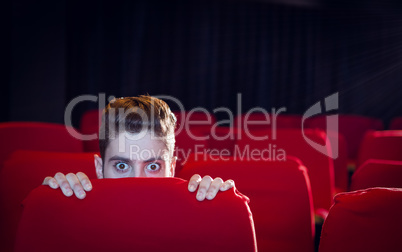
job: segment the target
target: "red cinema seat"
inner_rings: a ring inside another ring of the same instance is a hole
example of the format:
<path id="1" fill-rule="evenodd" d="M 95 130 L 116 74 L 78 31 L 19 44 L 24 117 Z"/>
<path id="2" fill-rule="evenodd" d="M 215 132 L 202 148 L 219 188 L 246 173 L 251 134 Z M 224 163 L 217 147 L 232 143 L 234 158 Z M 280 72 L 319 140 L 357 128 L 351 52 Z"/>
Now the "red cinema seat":
<path id="1" fill-rule="evenodd" d="M 338 116 L 339 126 L 339 131 L 345 138 L 347 142 L 348 154 L 349 159 L 356 160 L 360 146 L 364 136 L 367 131 L 374 130 L 383 130 L 384 128 L 382 121 L 378 119 L 356 115 L 348 115 L 342 114 Z M 306 119 L 304 126 L 308 128 L 318 128 L 322 130 L 326 130 L 326 116 L 319 116 Z"/>
<path id="2" fill-rule="evenodd" d="M 99 134 L 99 130 L 101 123 L 102 114 L 102 110 L 95 109 L 97 110 L 91 110 L 87 111 L 82 115 L 80 123 L 80 133 L 89 137 L 91 135 L 96 135 L 96 139 L 88 140 L 84 140 L 83 143 L 84 151 L 89 152 L 99 152 L 99 142 L 98 138 Z"/>
<path id="3" fill-rule="evenodd" d="M 119 179 L 101 179 L 93 181 L 93 189 L 84 200 L 64 197 L 60 191 L 41 186 L 33 191 L 24 202 L 24 212 L 19 226 L 15 252 L 31 251 L 52 252 L 56 250 L 60 252 L 87 251 L 107 252 L 112 251 L 184 251 L 217 251 L 256 251 L 255 236 L 252 215 L 247 203 L 248 198 L 237 192 L 234 188 L 226 192 L 219 193 L 214 200 L 200 202 L 196 200 L 195 194 L 188 191 L 188 182 L 175 178 L 123 178 Z"/>
<path id="4" fill-rule="evenodd" d="M 397 160 L 402 160 L 402 130 L 397 130 L 393 131 L 372 131 L 367 133 L 362 143 L 357 164 L 358 164 L 358 167 L 366 161 L 370 159 Z"/>
<path id="5" fill-rule="evenodd" d="M 234 119 L 233 125 L 235 129 L 236 128 L 245 129 L 256 130 L 271 129 L 272 127 L 273 121 L 272 123 L 271 116 L 267 113 L 263 113 L 256 112 L 252 113 L 249 113 L 237 115 Z"/>
<path id="6" fill-rule="evenodd" d="M 210 151 L 226 152 L 228 156 L 233 153 L 236 139 L 236 133 L 238 129 L 231 127 L 200 127 L 191 130 L 195 136 L 200 136 L 206 139 L 207 143 L 207 148 Z"/>
<path id="7" fill-rule="evenodd" d="M 237 188 L 247 195 L 250 199 L 250 208 L 253 214 L 257 239 L 258 251 L 262 252 L 266 251 L 275 252 L 310 252 L 314 251 L 314 224 L 312 198 L 309 180 L 306 169 L 300 163 L 297 159 L 290 157 L 285 161 L 275 161 L 241 160 L 231 157 L 207 156 L 208 157 L 192 155 L 177 176 L 188 179 L 194 174 L 199 174 L 202 176 L 209 175 L 213 177 L 220 177 L 225 180 L 230 179 L 234 180 Z"/>
<path id="8" fill-rule="evenodd" d="M 297 129 L 301 128 L 302 122 L 302 117 L 301 115 L 291 114 L 278 114 L 276 118 L 276 127 L 279 129 Z"/>
<path id="9" fill-rule="evenodd" d="M 294 156 L 301 160 L 304 165 L 307 169 L 311 184 L 314 206 L 317 214 L 321 213 L 325 216 L 325 212 L 328 211 L 333 202 L 332 199 L 335 194 L 334 177 L 334 164 L 333 159 L 329 157 L 332 152 L 330 144 L 325 145 L 326 139 L 325 133 L 319 130 L 304 129 L 305 140 L 301 130 L 284 129 L 274 131 L 250 131 L 248 136 L 246 132 L 242 133 L 241 139 L 237 139 L 236 146 L 237 150 L 234 155 L 240 156 L 243 155 L 249 156 L 255 154 L 257 156 L 262 155 L 265 159 L 272 160 L 280 160 L 290 156 Z M 313 142 L 321 146 L 326 155 L 313 148 L 305 139 L 310 139 Z M 268 137 L 268 139 L 258 141 L 256 137 L 261 138 Z M 262 151 L 259 155 L 258 151 Z"/>
<path id="10" fill-rule="evenodd" d="M 174 154 L 177 158 L 176 167 L 175 172 L 177 173 L 182 167 L 182 166 L 186 161 L 189 155 L 196 152 L 204 152 L 208 147 L 208 140 L 204 137 L 203 137 L 198 134 L 204 134 L 197 129 L 193 130 L 190 135 L 188 131 L 184 130 L 177 132 L 175 139 L 176 140 L 175 145 L 175 150 Z"/>
<path id="11" fill-rule="evenodd" d="M 196 127 L 211 127 L 216 123 L 216 119 L 215 115 L 205 110 L 195 110 L 191 111 L 174 111 L 173 113 L 175 114 L 177 121 L 177 127 L 179 131 L 181 128 L 186 129 L 190 129 Z"/>
<path id="12" fill-rule="evenodd" d="M 333 153 L 337 150 L 337 157 L 333 159 L 335 184 L 336 192 L 344 192 L 348 191 L 349 187 L 349 181 L 347 145 L 345 137 L 339 132 L 327 131 L 326 134 L 331 145 L 331 150 Z"/>
<path id="13" fill-rule="evenodd" d="M 0 251 L 12 251 L 17 227 L 21 214 L 21 203 L 31 190 L 42 184 L 43 181 L 46 176 L 54 176 L 58 171 L 66 174 L 70 172 L 76 173 L 80 171 L 84 172 L 91 178 L 96 178 L 93 154 L 87 153 L 66 153 L 48 152 L 26 151 L 15 151 L 4 164 L 3 168 L 0 172 L 0 206 L 2 214 L 0 216 Z"/>
<path id="14" fill-rule="evenodd" d="M 391 121 L 389 129 L 392 130 L 402 130 L 402 117 L 397 117 L 395 118 L 391 120 L 393 121 Z"/>
<path id="15" fill-rule="evenodd" d="M 0 162 L 0 170 L 4 161 L 15 151 L 20 149 L 29 150 L 45 151 L 68 152 L 82 152 L 83 148 L 81 140 L 77 139 L 70 134 L 67 129 L 73 130 L 73 128 L 58 124 L 35 122 L 8 122 L 4 123 L 0 123 L 0 137 L 1 141 Z"/>
<path id="16" fill-rule="evenodd" d="M 197 133 L 194 134 L 208 137 L 207 144 L 209 153 L 214 154 L 212 153 L 218 154 L 220 153 L 226 155 L 233 155 L 235 148 L 236 139 L 238 136 L 238 132 L 241 132 L 241 129 L 230 127 L 216 127 L 214 128 L 207 128 L 197 129 Z M 348 170 L 347 163 L 348 162 L 347 155 L 347 147 L 345 138 L 340 134 L 336 133 L 329 136 L 329 141 L 335 140 L 338 144 L 337 148 L 338 150 L 338 157 L 334 161 L 334 175 L 336 191 L 339 192 L 347 191 L 349 186 Z"/>
<path id="17" fill-rule="evenodd" d="M 244 129 L 246 128 L 251 130 L 272 129 L 274 124 L 276 129 L 297 129 L 301 128 L 302 122 L 302 116 L 294 114 L 280 114 L 273 116 L 270 114 L 260 113 L 256 112 L 251 114 L 246 113 L 236 116 L 233 123 L 235 128 L 240 128 Z"/>
<path id="18" fill-rule="evenodd" d="M 234 152 L 234 148 L 236 140 L 235 133 L 236 129 L 232 127 L 216 127 L 212 129 L 209 129 L 209 134 L 210 138 L 208 140 L 208 146 L 211 151 L 216 151 L 228 153 L 228 155 L 230 155 Z"/>
<path id="19" fill-rule="evenodd" d="M 333 137 L 337 137 L 338 145 L 338 157 L 333 160 L 334 162 L 334 171 L 335 185 L 337 192 L 344 192 L 348 191 L 349 187 L 348 163 L 347 150 L 347 145 L 346 140 L 342 134 L 338 133 L 333 136 Z M 331 149 L 334 150 L 335 147 Z M 330 139 L 331 141 L 331 136 Z"/>
<path id="20" fill-rule="evenodd" d="M 351 184 L 351 190 L 357 190 L 369 188 L 374 187 L 389 187 L 402 188 L 402 161 L 381 160 L 369 159 L 353 174 Z"/>
<path id="21" fill-rule="evenodd" d="M 402 244 L 401 240 L 402 234 L 401 228 L 402 224 L 402 189 L 390 188 L 373 188 L 369 189 L 338 194 L 335 198 L 335 202 L 331 209 L 327 218 L 324 223 L 320 242 L 319 252 L 336 252 L 353 251 L 376 252 L 382 251 L 393 252 L 398 252 L 402 251 Z"/>

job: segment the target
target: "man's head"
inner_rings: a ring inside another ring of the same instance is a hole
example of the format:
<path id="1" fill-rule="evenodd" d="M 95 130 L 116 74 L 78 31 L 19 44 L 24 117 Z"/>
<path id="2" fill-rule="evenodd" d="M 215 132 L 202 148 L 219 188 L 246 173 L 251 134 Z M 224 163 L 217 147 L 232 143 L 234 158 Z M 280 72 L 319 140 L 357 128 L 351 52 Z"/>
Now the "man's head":
<path id="1" fill-rule="evenodd" d="M 169 107 L 164 101 L 150 96 L 118 98 L 111 101 L 106 107 L 103 113 L 99 136 L 99 144 L 101 157 L 95 156 L 96 171 L 99 178 L 138 177 L 160 177 L 173 176 L 175 165 L 175 158 L 173 156 L 175 141 L 174 132 L 176 123 L 176 119 Z"/>

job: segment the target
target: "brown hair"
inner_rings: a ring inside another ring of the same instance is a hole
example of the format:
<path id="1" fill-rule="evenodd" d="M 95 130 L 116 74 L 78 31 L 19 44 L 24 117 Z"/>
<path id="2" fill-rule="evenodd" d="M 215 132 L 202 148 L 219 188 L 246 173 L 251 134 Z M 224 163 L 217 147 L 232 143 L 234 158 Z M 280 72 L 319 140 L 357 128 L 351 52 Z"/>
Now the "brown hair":
<path id="1" fill-rule="evenodd" d="M 147 95 L 142 95 L 137 97 L 126 97 L 113 99 L 105 108 L 103 112 L 101 125 L 99 135 L 99 146 L 102 159 L 105 157 L 105 152 L 110 140 L 114 138 L 119 134 L 121 130 L 131 133 L 138 133 L 145 129 L 155 133 L 157 137 L 162 137 L 172 157 L 175 143 L 174 131 L 176 124 L 176 117 L 171 111 L 167 103 L 157 98 Z"/>

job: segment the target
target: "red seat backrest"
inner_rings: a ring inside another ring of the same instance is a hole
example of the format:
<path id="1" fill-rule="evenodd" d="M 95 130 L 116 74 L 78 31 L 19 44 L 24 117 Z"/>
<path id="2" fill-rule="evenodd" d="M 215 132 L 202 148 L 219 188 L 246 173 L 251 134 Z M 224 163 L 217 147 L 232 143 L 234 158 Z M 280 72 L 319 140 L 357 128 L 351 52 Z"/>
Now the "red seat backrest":
<path id="1" fill-rule="evenodd" d="M 402 161 L 383 160 L 369 159 L 353 174 L 351 182 L 351 190 L 357 190 L 369 188 L 374 187 L 391 187 L 402 188 Z"/>
<path id="2" fill-rule="evenodd" d="M 244 193 L 250 198 L 250 206 L 254 219 L 257 238 L 258 250 L 263 251 L 281 252 L 288 251 L 310 252 L 314 251 L 314 245 L 313 241 L 314 233 L 314 223 L 312 199 L 310 185 L 306 170 L 297 159 L 290 157 L 285 161 L 273 161 L 241 160 L 231 157 L 208 156 L 208 157 L 192 155 L 182 169 L 177 175 L 188 180 L 193 174 L 197 173 L 203 176 L 208 175 L 215 177 L 220 177 L 225 180 L 230 179 L 234 180 L 237 188 Z"/>
<path id="3" fill-rule="evenodd" d="M 247 114 L 242 114 L 235 117 L 233 124 L 234 127 L 239 128 L 244 128 L 246 122 L 247 123 L 246 127 L 250 130 L 272 129 L 274 124 L 276 129 L 298 129 L 302 127 L 302 116 L 294 114 L 281 114 L 275 115 L 275 117 L 270 114 L 259 113 L 255 113 Z M 259 122 L 256 125 L 255 122 Z"/>
<path id="4" fill-rule="evenodd" d="M 367 131 L 372 130 L 382 130 L 384 127 L 382 121 L 378 119 L 374 118 L 366 117 L 358 115 L 348 115 L 342 114 L 338 116 L 339 122 L 339 131 L 345 138 L 347 142 L 348 154 L 349 159 L 356 159 L 358 154 L 359 149 L 364 136 Z M 305 127 L 312 128 L 318 128 L 322 130 L 326 130 L 326 116 L 318 116 L 316 117 L 308 118 L 305 122 Z"/>
<path id="5" fill-rule="evenodd" d="M 80 122 L 80 132 L 85 135 L 89 135 L 96 134 L 97 138 L 93 140 L 87 140 L 83 141 L 84 151 L 89 152 L 99 152 L 99 142 L 98 138 L 99 134 L 99 129 L 101 124 L 102 110 L 94 109 L 96 110 L 90 110 L 85 112 L 82 116 Z"/>
<path id="6" fill-rule="evenodd" d="M 243 130 L 238 128 L 228 127 L 217 127 L 213 128 L 207 127 L 200 129 L 192 129 L 194 135 L 205 137 L 206 135 L 208 138 L 207 142 L 209 151 L 211 153 L 215 152 L 226 153 L 229 155 L 233 155 L 235 148 L 236 139 L 238 135 L 238 132 Z M 334 161 L 334 172 L 335 186 L 337 191 L 347 191 L 349 186 L 348 170 L 347 165 L 348 160 L 347 157 L 347 148 L 346 141 L 342 134 L 335 133 L 331 135 L 328 140 L 332 141 L 336 137 L 338 152 L 338 157 Z"/>
<path id="7" fill-rule="evenodd" d="M 102 179 L 93 181 L 93 189 L 84 200 L 62 196 L 61 192 L 42 186 L 34 190 L 24 202 L 24 211 L 19 227 L 15 252 L 30 251 L 39 251 L 44 252 L 57 250 L 61 252 L 82 251 L 198 251 L 256 251 L 255 236 L 252 215 L 247 203 L 248 199 L 233 189 L 218 194 L 214 200 L 200 202 L 196 200 L 195 194 L 188 191 L 188 182 L 175 178 L 123 178 L 119 179 Z"/>
<path id="8" fill-rule="evenodd" d="M 231 127 L 199 127 L 190 129 L 192 134 L 198 137 L 205 138 L 207 143 L 207 147 L 210 151 L 214 150 L 219 151 L 225 151 L 230 155 L 233 153 L 236 139 L 236 133 L 239 129 Z"/>
<path id="9" fill-rule="evenodd" d="M 402 117 L 397 117 L 395 118 L 391 120 L 393 121 L 391 121 L 389 129 L 392 130 L 402 130 Z"/>
<path id="10" fill-rule="evenodd" d="M 333 252 L 354 251 L 375 252 L 382 251 L 393 252 L 402 251 L 401 233 L 402 219 L 402 189 L 390 188 L 373 188 L 362 190 L 339 194 L 335 197 L 335 202 L 330 211 L 328 216 L 324 222 L 319 249 L 320 252 Z"/>
<path id="11" fill-rule="evenodd" d="M 0 137 L 1 141 L 0 160 L 0 170 L 3 163 L 14 151 L 22 149 L 27 150 L 47 151 L 70 152 L 83 152 L 83 146 L 81 140 L 74 138 L 67 130 L 67 128 L 72 129 L 71 127 L 66 127 L 65 125 L 49 123 L 33 122 L 7 122 L 5 123 L 0 123 Z"/>
<path id="12" fill-rule="evenodd" d="M 15 151 L 4 164 L 3 168 L 0 172 L 0 207 L 2 210 L 0 217 L 0 251 L 12 251 L 17 227 L 21 214 L 21 203 L 31 190 L 42 184 L 43 181 L 46 176 L 54 176 L 58 171 L 66 174 L 70 172 L 76 173 L 81 171 L 87 174 L 91 179 L 96 177 L 93 154 L 87 153 L 66 153 L 48 152 L 26 151 Z"/>
<path id="13" fill-rule="evenodd" d="M 375 131 L 367 132 L 361 146 L 357 163 L 358 167 L 366 161 L 370 159 L 397 160 L 402 160 L 402 130 L 395 130 L 393 131 Z"/>
<path id="14" fill-rule="evenodd" d="M 177 158 L 176 167 L 175 171 L 176 173 L 182 169 L 182 165 L 185 163 L 188 157 L 191 153 L 200 152 L 204 152 L 208 147 L 208 140 L 202 137 L 203 133 L 197 129 L 192 129 L 190 133 L 184 129 L 178 133 L 175 138 L 175 150 L 174 154 Z"/>
<path id="15" fill-rule="evenodd" d="M 302 122 L 302 117 L 301 115 L 291 114 L 279 114 L 276 118 L 276 127 L 279 129 L 284 129 L 288 128 L 297 129 L 301 128 Z"/>
<path id="16" fill-rule="evenodd" d="M 174 111 L 173 113 L 175 114 L 177 121 L 177 128 L 179 129 L 183 126 L 183 130 L 187 128 L 200 127 L 210 127 L 216 123 L 216 118 L 214 114 L 210 113 L 207 111 Z"/>
<path id="17" fill-rule="evenodd" d="M 334 161 L 334 172 L 335 186 L 338 192 L 339 191 L 348 191 L 349 187 L 348 163 L 347 150 L 347 145 L 345 137 L 340 133 L 334 135 L 334 137 L 338 137 L 338 156 Z"/>
<path id="18" fill-rule="evenodd" d="M 302 161 L 308 172 L 311 184 L 314 206 L 315 210 L 328 210 L 332 204 L 332 198 L 335 193 L 334 180 L 334 174 L 333 159 L 321 153 L 312 147 L 304 138 L 301 130 L 283 129 L 274 131 L 250 131 L 251 135 L 259 137 L 268 136 L 267 140 L 255 140 L 243 132 L 241 138 L 236 141 L 237 155 L 245 154 L 248 148 L 250 154 L 256 150 L 264 150 L 265 154 L 262 155 L 271 160 L 277 160 L 282 157 L 290 155 L 296 157 Z M 307 138 L 316 143 L 321 145 L 325 145 L 326 136 L 324 132 L 317 130 L 305 129 L 304 133 Z M 331 146 L 329 145 L 324 147 L 327 154 L 331 154 Z M 281 152 L 285 155 L 280 155 Z"/>

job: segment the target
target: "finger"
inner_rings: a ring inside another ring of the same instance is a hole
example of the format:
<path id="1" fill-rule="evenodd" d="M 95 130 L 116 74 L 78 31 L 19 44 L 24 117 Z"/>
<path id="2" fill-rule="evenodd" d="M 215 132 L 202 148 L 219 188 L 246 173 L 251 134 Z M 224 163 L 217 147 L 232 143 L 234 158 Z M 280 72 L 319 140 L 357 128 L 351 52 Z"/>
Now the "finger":
<path id="1" fill-rule="evenodd" d="M 206 197 L 209 201 L 210 200 L 214 199 L 218 191 L 220 190 L 220 186 L 224 183 L 222 179 L 218 177 L 213 180 L 207 192 Z"/>
<path id="2" fill-rule="evenodd" d="M 45 178 L 42 184 L 43 185 L 49 185 L 49 180 L 52 178 L 49 176 Z"/>
<path id="3" fill-rule="evenodd" d="M 76 174 L 80 182 L 84 189 L 84 190 L 89 191 L 93 190 L 92 189 L 92 185 L 89 179 L 86 174 L 82 173 L 83 172 L 79 172 Z"/>
<path id="4" fill-rule="evenodd" d="M 206 193 L 210 186 L 212 182 L 212 178 L 209 176 L 204 176 L 206 177 L 202 178 L 201 182 L 199 183 L 199 187 L 198 191 L 197 196 L 196 195 L 197 200 L 202 201 L 205 199 Z"/>
<path id="5" fill-rule="evenodd" d="M 54 177 L 56 181 L 60 187 L 62 191 L 65 196 L 70 197 L 73 193 L 73 192 L 64 174 L 60 173 L 56 173 L 56 175 Z"/>
<path id="6" fill-rule="evenodd" d="M 198 174 L 196 174 L 194 175 L 190 178 L 188 186 L 188 190 L 191 192 L 194 192 L 197 188 L 202 179 L 200 175 Z"/>
<path id="7" fill-rule="evenodd" d="M 86 194 L 78 178 L 75 174 L 71 173 L 70 173 L 66 175 L 66 178 L 68 182 L 69 183 L 71 188 L 73 189 L 74 193 L 77 198 L 81 199 L 85 198 Z"/>
<path id="8" fill-rule="evenodd" d="M 231 188 L 235 187 L 235 184 L 233 180 L 230 179 L 226 181 L 220 186 L 220 190 L 222 191 L 225 191 Z"/>
<path id="9" fill-rule="evenodd" d="M 45 178 L 42 184 L 43 185 L 49 185 L 51 188 L 56 189 L 60 186 L 59 185 L 56 180 L 57 179 L 55 179 L 52 177 L 49 176 Z"/>

